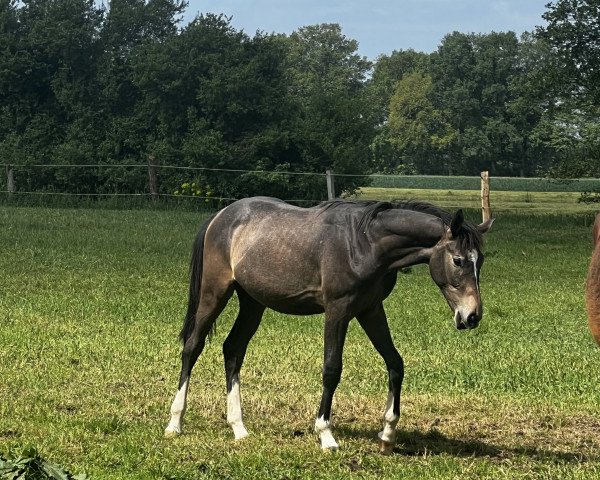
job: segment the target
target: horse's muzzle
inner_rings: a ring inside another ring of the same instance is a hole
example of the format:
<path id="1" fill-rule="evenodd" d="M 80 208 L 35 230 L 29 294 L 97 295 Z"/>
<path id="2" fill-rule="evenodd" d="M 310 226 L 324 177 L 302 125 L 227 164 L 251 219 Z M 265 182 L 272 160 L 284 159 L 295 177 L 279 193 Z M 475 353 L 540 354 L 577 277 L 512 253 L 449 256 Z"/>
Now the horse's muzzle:
<path id="1" fill-rule="evenodd" d="M 455 324 L 456 328 L 459 330 L 476 328 L 479 325 L 480 317 L 477 313 L 473 312 L 468 315 L 466 319 L 462 316 L 460 311 L 457 309 L 455 312 L 455 318 L 454 316 Z"/>

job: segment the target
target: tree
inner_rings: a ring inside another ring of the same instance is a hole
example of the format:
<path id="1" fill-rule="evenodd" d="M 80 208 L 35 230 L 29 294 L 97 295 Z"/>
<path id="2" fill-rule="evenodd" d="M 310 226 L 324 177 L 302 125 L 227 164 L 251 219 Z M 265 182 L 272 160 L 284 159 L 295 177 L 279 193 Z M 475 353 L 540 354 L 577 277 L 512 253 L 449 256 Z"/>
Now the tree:
<path id="1" fill-rule="evenodd" d="M 285 73 L 288 52 L 286 43 L 276 36 L 258 33 L 252 38 L 235 30 L 225 16 L 208 14 L 199 16 L 179 33 L 163 42 L 150 43 L 137 50 L 134 66 L 134 84 L 144 94 L 136 108 L 138 124 L 143 125 L 146 151 L 162 158 L 171 164 L 208 169 L 194 179 L 187 178 L 176 171 L 171 175 L 163 174 L 163 182 L 171 192 L 182 182 L 201 184 L 215 195 L 230 198 L 260 194 L 269 194 L 289 198 L 300 198 L 289 182 L 281 182 L 282 176 L 274 174 L 234 173 L 213 172 L 209 169 L 260 170 L 274 171 L 289 170 L 292 157 L 297 156 L 290 140 L 290 120 L 296 112 L 290 105 Z"/>
<path id="2" fill-rule="evenodd" d="M 521 140 L 520 144 L 515 145 L 515 163 L 515 168 L 520 176 L 545 176 L 556 158 L 556 151 L 550 140 L 551 125 L 559 110 L 562 103 L 556 90 L 553 74 L 555 67 L 556 58 L 551 49 L 544 40 L 530 33 L 524 33 L 520 39 L 515 72 L 509 84 L 510 93 L 507 105 L 507 113 L 510 122 L 519 133 Z"/>
<path id="3" fill-rule="evenodd" d="M 523 143 L 519 131 L 512 123 L 507 107 L 512 100 L 513 91 L 510 86 L 517 72 L 518 50 L 518 41 L 514 33 L 493 33 L 484 35 L 466 34 L 455 32 L 444 38 L 437 52 L 431 56 L 431 69 L 433 81 L 432 103 L 441 111 L 457 133 L 457 140 L 452 151 L 448 153 L 455 167 L 452 172 L 473 175 L 482 170 L 488 170 L 497 175 L 517 175 L 522 164 L 519 147 Z"/>
<path id="4" fill-rule="evenodd" d="M 363 175 L 368 171 L 369 146 L 374 134 L 375 113 L 365 87 L 366 78 L 371 66 L 367 59 L 357 54 L 358 44 L 355 40 L 345 38 L 338 24 L 320 24 L 301 28 L 289 37 L 288 77 L 290 97 L 300 111 L 294 122 L 292 134 L 294 143 L 302 159 L 303 169 L 321 173 L 330 167 L 337 173 Z M 364 177 L 342 177 L 337 180 L 338 190 L 351 191 L 364 182 Z M 323 191 L 324 184 L 310 188 L 316 192 Z"/>
<path id="5" fill-rule="evenodd" d="M 163 141 L 154 134 L 160 127 L 155 118 L 146 111 L 146 94 L 136 82 L 136 64 L 146 47 L 167 42 L 178 33 L 179 16 L 188 4 L 182 0 L 111 0 L 109 10 L 105 12 L 100 38 L 102 53 L 98 61 L 99 111 L 104 115 L 103 139 L 98 149 L 103 164 L 146 164 L 150 155 L 160 162 L 168 161 L 174 155 L 167 140 Z M 135 170 L 102 168 L 102 191 L 116 191 L 125 190 L 142 192 L 146 190 L 146 177 Z"/>
<path id="6" fill-rule="evenodd" d="M 542 16 L 548 23 L 547 27 L 539 27 L 535 35 L 548 44 L 555 55 L 556 63 L 549 70 L 556 108 L 548 112 L 543 121 L 544 143 L 554 150 L 557 158 L 550 174 L 562 177 L 600 176 L 600 0 L 559 0 L 547 5 L 548 11 Z"/>
<path id="7" fill-rule="evenodd" d="M 380 110 L 380 123 L 384 123 L 387 119 L 389 103 L 399 81 L 406 75 L 415 72 L 428 73 L 429 63 L 429 55 L 425 53 L 410 49 L 408 50 L 393 51 L 389 56 L 385 55 L 379 56 L 374 66 L 372 76 L 368 83 L 368 87 L 372 92 L 373 98 Z"/>
<path id="8" fill-rule="evenodd" d="M 547 26 L 538 28 L 537 34 L 547 42 L 554 50 L 560 63 L 561 83 L 565 94 L 574 96 L 583 104 L 600 105 L 600 0 L 559 0 L 547 5 L 548 11 L 541 16 L 548 22 Z"/>
<path id="9" fill-rule="evenodd" d="M 79 162 L 89 160 L 93 150 L 90 137 L 95 137 L 93 110 L 97 90 L 94 83 L 97 54 L 97 40 L 101 14 L 92 0 L 30 0 L 22 2 L 4 2 L 0 17 L 3 25 L 0 43 L 4 51 L 0 63 L 0 93 L 2 117 L 7 120 L 0 128 L 0 147 L 8 156 L 23 164 L 60 162 L 75 159 Z M 33 189 L 43 185 L 53 184 L 58 189 L 73 181 L 69 174 L 48 169 L 33 177 L 20 169 L 18 182 L 24 187 Z M 80 185 L 85 189 L 86 179 L 81 177 Z"/>
<path id="10" fill-rule="evenodd" d="M 435 108 L 431 100 L 432 86 L 432 80 L 430 76 L 415 72 L 404 76 L 398 84 L 395 92 L 390 101 L 388 130 L 390 143 L 395 146 L 401 155 L 400 159 L 406 168 L 427 174 L 451 170 L 446 153 L 456 138 L 456 132 L 445 119 L 443 112 Z"/>

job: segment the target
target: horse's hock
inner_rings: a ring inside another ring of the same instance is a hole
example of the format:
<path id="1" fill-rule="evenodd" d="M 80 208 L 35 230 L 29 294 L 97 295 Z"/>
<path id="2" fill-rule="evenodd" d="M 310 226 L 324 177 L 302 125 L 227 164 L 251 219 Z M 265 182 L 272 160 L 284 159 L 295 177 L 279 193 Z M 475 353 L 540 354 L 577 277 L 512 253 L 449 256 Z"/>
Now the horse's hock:
<path id="1" fill-rule="evenodd" d="M 597 213 L 595 221 L 593 231 L 594 248 L 589 267 L 586 285 L 586 304 L 588 316 L 588 320 L 591 333 L 596 342 L 600 345 L 600 213 Z"/>

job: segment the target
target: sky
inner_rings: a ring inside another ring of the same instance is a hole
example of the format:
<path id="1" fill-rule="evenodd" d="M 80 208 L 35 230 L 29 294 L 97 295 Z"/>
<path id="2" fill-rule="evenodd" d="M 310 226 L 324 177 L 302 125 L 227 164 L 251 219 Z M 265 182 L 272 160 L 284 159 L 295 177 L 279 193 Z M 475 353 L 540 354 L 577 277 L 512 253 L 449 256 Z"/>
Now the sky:
<path id="1" fill-rule="evenodd" d="M 183 20 L 186 24 L 199 13 L 221 13 L 232 17 L 231 24 L 237 30 L 242 30 L 252 37 L 257 31 L 289 34 L 301 27 L 323 23 L 338 23 L 346 37 L 358 41 L 359 45 L 358 53 L 373 61 L 381 54 L 389 55 L 395 50 L 412 49 L 429 53 L 436 50 L 445 35 L 454 31 L 465 33 L 483 33 L 512 31 L 519 35 L 545 23 L 541 17 L 549 0 L 240 0 L 190 0 Z"/>

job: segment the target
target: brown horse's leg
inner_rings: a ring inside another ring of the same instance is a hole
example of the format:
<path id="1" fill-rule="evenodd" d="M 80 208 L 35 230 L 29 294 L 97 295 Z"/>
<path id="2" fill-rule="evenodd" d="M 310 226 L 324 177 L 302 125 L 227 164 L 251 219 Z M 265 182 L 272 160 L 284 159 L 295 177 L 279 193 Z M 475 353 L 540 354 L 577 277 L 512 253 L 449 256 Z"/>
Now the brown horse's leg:
<path id="1" fill-rule="evenodd" d="M 246 437 L 248 433 L 243 423 L 241 406 L 240 379 L 239 375 L 249 342 L 258 329 L 265 307 L 250 297 L 245 291 L 238 287 L 237 291 L 239 300 L 240 308 L 237 318 L 228 336 L 223 345 L 223 351 L 225 367 L 227 391 L 227 422 L 232 428 L 236 440 Z"/>
<path id="2" fill-rule="evenodd" d="M 396 438 L 396 428 L 400 414 L 400 395 L 404 372 L 403 361 L 393 343 L 385 313 L 382 304 L 373 309 L 356 317 L 374 346 L 385 361 L 389 377 L 389 387 L 388 398 L 383 418 L 383 429 L 379 434 L 381 454 L 392 454 Z"/>
<path id="3" fill-rule="evenodd" d="M 343 348 L 350 318 L 336 314 L 334 310 L 328 309 L 325 314 L 324 337 L 324 360 L 322 377 L 323 389 L 321 401 L 315 425 L 315 430 L 319 436 L 323 450 L 327 450 L 334 451 L 338 449 L 338 445 L 331 432 L 331 426 L 330 421 L 333 396 L 341 377 L 342 367 L 342 358 Z"/>
<path id="4" fill-rule="evenodd" d="M 181 356 L 182 364 L 178 390 L 170 409 L 171 417 L 164 434 L 169 437 L 181 433 L 183 417 L 186 409 L 189 380 L 193 367 L 202 351 L 205 345 L 205 340 L 218 316 L 222 311 L 233 293 L 233 280 L 213 279 L 211 275 L 205 275 L 202 282 L 200 301 L 196 315 L 194 327 L 190 335 L 185 341 Z"/>
<path id="5" fill-rule="evenodd" d="M 588 315 L 588 319 L 589 325 L 592 335 L 596 342 L 600 345 L 600 212 L 596 217 L 593 232 L 593 238 L 595 247 L 590 262 L 586 285 L 586 304 Z"/>

